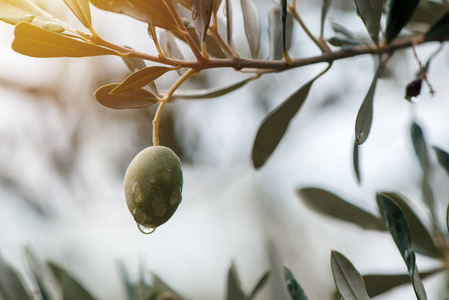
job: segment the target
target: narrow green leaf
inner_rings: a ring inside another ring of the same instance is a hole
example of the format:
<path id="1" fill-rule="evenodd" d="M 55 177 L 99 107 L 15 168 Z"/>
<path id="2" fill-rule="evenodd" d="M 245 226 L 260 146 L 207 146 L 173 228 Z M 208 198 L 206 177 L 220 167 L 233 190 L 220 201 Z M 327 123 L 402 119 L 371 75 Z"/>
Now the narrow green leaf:
<path id="1" fill-rule="evenodd" d="M 90 8 L 89 4 L 89 0 L 63 0 L 73 13 L 87 29 L 92 29 L 92 24 Z"/>
<path id="2" fill-rule="evenodd" d="M 364 282 L 360 274 L 350 261 L 350 260 L 338 251 L 332 250 L 331 255 L 331 266 L 335 284 L 342 298 L 346 300 L 369 300 L 370 298 L 367 293 Z"/>
<path id="3" fill-rule="evenodd" d="M 338 47 L 342 47 L 342 49 L 349 49 L 359 46 L 364 44 L 361 41 L 353 39 L 350 39 L 341 34 L 335 34 L 335 35 L 328 39 L 327 41 L 332 45 Z"/>
<path id="4" fill-rule="evenodd" d="M 103 55 L 115 55 L 115 52 L 106 48 L 83 42 L 83 41 L 63 35 L 59 32 L 44 29 L 37 27 L 25 22 L 20 22 L 15 27 L 14 33 L 15 37 L 12 46 L 13 50 L 24 55 L 35 57 L 79 57 Z"/>
<path id="5" fill-rule="evenodd" d="M 48 262 L 48 265 L 53 274 L 55 278 L 58 282 L 61 287 L 64 300 L 81 300 L 79 299 L 88 300 L 95 300 L 95 298 L 72 276 L 63 268 L 56 264 L 52 262 Z"/>
<path id="6" fill-rule="evenodd" d="M 380 208 L 385 219 L 386 225 L 398 249 L 406 264 L 412 283 L 416 295 L 419 300 L 423 300 L 427 299 L 423 284 L 419 276 L 418 267 L 417 269 L 415 254 L 411 247 L 411 241 L 410 232 L 407 220 L 399 206 L 387 195 L 382 193 L 377 193 L 377 201 Z"/>
<path id="7" fill-rule="evenodd" d="M 283 29 L 283 25 L 281 19 L 281 7 L 275 7 L 269 12 L 268 19 L 268 25 L 270 45 L 270 58 L 274 60 L 278 60 L 283 58 L 283 48 L 284 44 L 283 37 L 285 31 L 285 42 L 287 50 L 289 49 L 291 45 L 293 26 L 293 19 L 290 14 L 287 14 L 285 26 L 285 30 Z"/>
<path id="8" fill-rule="evenodd" d="M 174 70 L 174 68 L 165 67 L 157 66 L 151 66 L 137 71 L 128 76 L 124 81 L 111 91 L 111 94 L 118 94 L 127 92 L 139 89 L 151 83 L 158 78 L 164 74 L 169 71 Z"/>
<path id="9" fill-rule="evenodd" d="M 258 130 L 253 146 L 252 153 L 252 158 L 253 164 L 256 169 L 260 168 L 266 161 L 274 151 L 285 133 L 291 121 L 300 109 L 306 99 L 312 85 L 316 78 L 314 78 L 303 86 L 289 97 L 285 101 L 266 116 Z"/>
<path id="10" fill-rule="evenodd" d="M 28 300 L 33 299 L 28 294 L 25 286 L 23 282 L 15 269 L 6 262 L 2 256 L 0 256 L 0 299 L 9 300 Z"/>
<path id="11" fill-rule="evenodd" d="M 425 35 L 425 40 L 436 39 L 449 35 L 449 11 L 448 11 L 443 15 L 433 24 L 429 30 Z"/>
<path id="12" fill-rule="evenodd" d="M 390 3 L 390 7 L 388 13 L 385 34 L 387 44 L 391 43 L 399 34 L 403 27 L 407 24 L 418 5 L 419 0 L 392 0 Z"/>
<path id="13" fill-rule="evenodd" d="M 259 280 L 253 289 L 249 297 L 248 296 L 248 300 L 253 300 L 254 298 L 266 284 L 270 276 L 271 270 L 266 271 L 264 274 Z"/>
<path id="14" fill-rule="evenodd" d="M 303 201 L 308 207 L 317 212 L 336 219 L 356 225 L 368 230 L 378 230 L 385 231 L 386 229 L 382 220 L 363 210 L 358 207 L 353 205 L 334 194 L 322 189 L 309 187 L 300 189 L 297 193 L 301 201 Z"/>
<path id="15" fill-rule="evenodd" d="M 195 28 L 198 36 L 201 43 L 205 41 L 206 34 L 208 29 L 213 9 L 213 0 L 192 0 L 191 3 L 192 17 Z"/>
<path id="16" fill-rule="evenodd" d="M 385 64 L 384 62 L 381 62 L 378 67 L 371 84 L 369 89 L 361 106 L 358 112 L 356 122 L 355 129 L 356 143 L 359 145 L 363 144 L 367 139 L 370 132 L 373 118 L 373 106 L 374 96 L 378 78 L 379 78 L 384 68 Z"/>
<path id="17" fill-rule="evenodd" d="M 364 275 L 363 278 L 367 290 L 370 297 L 374 297 L 384 293 L 396 287 L 406 284 L 410 284 L 410 276 L 407 274 L 370 274 L 368 275 Z M 421 279 L 424 279 L 430 276 L 440 272 L 444 271 L 444 269 L 437 269 L 427 272 L 420 272 Z"/>
<path id="18" fill-rule="evenodd" d="M 233 27 L 232 15 L 232 11 L 231 0 L 225 0 L 225 11 L 226 19 L 227 37 L 227 41 L 228 45 L 232 45 L 232 36 L 233 30 L 232 25 Z"/>
<path id="19" fill-rule="evenodd" d="M 321 18 L 320 29 L 320 35 L 323 36 L 324 29 L 324 25 L 327 14 L 332 1 L 333 0 L 322 0 Z"/>
<path id="20" fill-rule="evenodd" d="M 170 300 L 171 299 L 173 298 L 179 300 L 183 300 L 184 298 L 179 293 L 163 280 L 158 276 L 154 273 L 151 273 L 153 278 L 153 289 L 159 293 L 160 294 L 166 294 Z"/>
<path id="21" fill-rule="evenodd" d="M 427 147 L 428 148 L 422 128 L 416 123 L 414 122 L 411 127 L 411 136 L 414 149 L 414 150 L 422 168 L 424 172 L 428 171 L 430 167 L 430 161 Z"/>
<path id="22" fill-rule="evenodd" d="M 247 297 L 246 296 L 241 287 L 241 285 L 237 271 L 234 263 L 233 262 L 228 272 L 227 289 L 227 295 L 226 299 L 229 300 L 243 300 Z"/>
<path id="23" fill-rule="evenodd" d="M 378 38 L 380 30 L 380 20 L 384 4 L 384 0 L 354 0 L 359 14 L 367 29 L 369 34 L 375 43 L 378 43 Z"/>
<path id="24" fill-rule="evenodd" d="M 353 152 L 353 164 L 354 170 L 358 184 L 359 183 L 360 185 L 361 181 L 360 167 L 359 160 L 360 160 L 359 155 L 359 145 L 355 142 L 354 141 Z"/>
<path id="25" fill-rule="evenodd" d="M 244 23 L 245 34 L 249 45 L 252 58 L 257 58 L 259 52 L 260 46 L 260 28 L 256 6 L 253 0 L 241 0 L 241 4 Z"/>
<path id="26" fill-rule="evenodd" d="M 40 291 L 40 295 L 42 298 L 42 300 L 50 300 L 54 297 L 51 297 L 49 290 L 47 288 L 46 280 L 45 271 L 43 267 L 34 254 L 31 250 L 30 248 L 26 247 L 25 250 L 26 257 L 27 261 L 35 280 L 38 285 Z"/>
<path id="27" fill-rule="evenodd" d="M 286 34 L 287 18 L 287 0 L 281 0 L 281 14 L 282 32 L 282 37 L 283 53 L 287 53 L 288 51 Z"/>
<path id="28" fill-rule="evenodd" d="M 440 165 L 446 172 L 449 176 L 449 153 L 438 147 L 434 146 L 433 148 L 437 156 L 438 161 Z"/>
<path id="29" fill-rule="evenodd" d="M 149 106 L 157 103 L 158 99 L 155 95 L 148 91 L 143 89 L 134 90 L 130 92 L 128 92 L 117 94 L 111 94 L 112 90 L 120 84 L 114 83 L 116 84 L 110 84 L 100 87 L 95 93 L 95 97 L 98 102 L 103 105 L 110 108 L 117 109 L 141 108 Z"/>
<path id="30" fill-rule="evenodd" d="M 287 288 L 292 300 L 308 300 L 308 298 L 299 283 L 298 283 L 290 269 L 286 266 L 284 264 L 284 275 Z"/>

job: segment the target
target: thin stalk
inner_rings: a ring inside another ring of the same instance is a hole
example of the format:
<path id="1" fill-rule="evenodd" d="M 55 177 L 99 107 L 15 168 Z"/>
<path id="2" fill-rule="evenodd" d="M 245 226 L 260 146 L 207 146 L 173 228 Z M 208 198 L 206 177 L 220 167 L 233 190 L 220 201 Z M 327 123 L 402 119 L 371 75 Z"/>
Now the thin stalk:
<path id="1" fill-rule="evenodd" d="M 228 45 L 222 38 L 218 33 L 217 29 L 213 27 L 210 27 L 208 31 L 208 33 L 212 36 L 222 49 L 224 51 L 225 51 L 228 56 L 235 58 L 240 56 L 235 52 L 235 50 L 234 49 L 228 46 Z"/>
<path id="2" fill-rule="evenodd" d="M 156 33 L 155 26 L 151 25 L 148 25 L 148 32 L 150 33 L 151 37 L 153 40 L 155 46 L 158 53 L 159 57 L 164 58 L 165 56 L 162 50 L 158 41 L 157 35 Z"/>
<path id="3" fill-rule="evenodd" d="M 424 79 L 429 88 L 429 93 L 432 95 L 436 94 L 428 79 L 427 74 L 427 73 L 418 56 L 416 50 L 416 46 L 414 43 L 412 46 L 413 55 L 419 66 L 420 70 L 421 73 L 420 78 Z"/>

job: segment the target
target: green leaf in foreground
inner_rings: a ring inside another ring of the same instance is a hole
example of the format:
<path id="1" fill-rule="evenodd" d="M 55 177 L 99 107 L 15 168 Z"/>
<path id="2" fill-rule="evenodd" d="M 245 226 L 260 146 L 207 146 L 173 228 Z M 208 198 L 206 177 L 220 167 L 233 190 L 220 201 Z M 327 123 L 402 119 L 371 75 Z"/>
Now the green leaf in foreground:
<path id="1" fill-rule="evenodd" d="M 158 102 L 158 98 L 150 92 L 144 89 L 139 89 L 128 92 L 117 94 L 111 94 L 111 91 L 120 84 L 114 83 L 116 84 L 110 84 L 100 87 L 95 93 L 95 97 L 98 102 L 103 105 L 110 108 L 117 109 L 143 108 L 154 104 Z"/>
<path id="2" fill-rule="evenodd" d="M 379 42 L 378 41 L 378 37 L 380 29 L 380 20 L 384 4 L 384 0 L 354 0 L 357 7 L 357 10 L 368 31 L 369 34 L 375 43 Z"/>
<path id="3" fill-rule="evenodd" d="M 233 263 L 230 268 L 228 273 L 227 288 L 227 295 L 226 299 L 229 300 L 243 300 L 247 297 L 246 296 L 241 287 L 241 285 L 235 264 Z"/>
<path id="4" fill-rule="evenodd" d="M 390 4 L 390 8 L 388 13 L 385 34 L 386 41 L 389 45 L 399 34 L 402 29 L 407 23 L 410 19 L 417 6 L 418 6 L 419 0 L 392 0 Z"/>
<path id="5" fill-rule="evenodd" d="M 308 300 L 308 298 L 299 283 L 298 283 L 290 269 L 286 266 L 284 266 L 284 276 L 287 289 L 290 295 L 292 300 Z"/>
<path id="6" fill-rule="evenodd" d="M 410 232 L 407 220 L 399 206 L 394 202 L 392 198 L 387 195 L 382 193 L 377 193 L 377 200 L 379 207 L 382 211 L 382 215 L 384 216 L 386 225 L 407 267 L 412 283 L 414 290 L 418 300 L 423 300 L 427 299 L 423 284 L 419 276 L 419 272 L 416 263 L 415 253 L 411 247 L 411 241 Z"/>
<path id="7" fill-rule="evenodd" d="M 331 255 L 331 266 L 335 284 L 342 298 L 346 300 L 369 300 L 370 298 L 367 293 L 364 282 L 360 274 L 349 260 L 344 255 L 337 251 L 332 250 Z"/>
<path id="8" fill-rule="evenodd" d="M 425 35 L 425 39 L 427 40 L 432 39 L 436 39 L 449 35 L 449 11 L 448 11 L 436 21 Z"/>
<path id="9" fill-rule="evenodd" d="M 11 300 L 28 300 L 32 298 L 28 294 L 24 284 L 18 274 L 16 270 L 7 263 L 1 255 L 0 258 L 0 299 Z"/>
<path id="10" fill-rule="evenodd" d="M 428 152 L 427 145 L 424 134 L 422 129 L 418 124 L 414 122 L 411 127 L 411 136 L 414 149 L 414 150 L 422 168 L 424 172 L 428 172 L 430 165 L 430 161 Z"/>
<path id="11" fill-rule="evenodd" d="M 205 40 L 206 34 L 208 29 L 212 13 L 213 7 L 213 0 L 192 0 L 191 3 L 192 17 L 195 28 L 199 39 L 202 44 Z"/>

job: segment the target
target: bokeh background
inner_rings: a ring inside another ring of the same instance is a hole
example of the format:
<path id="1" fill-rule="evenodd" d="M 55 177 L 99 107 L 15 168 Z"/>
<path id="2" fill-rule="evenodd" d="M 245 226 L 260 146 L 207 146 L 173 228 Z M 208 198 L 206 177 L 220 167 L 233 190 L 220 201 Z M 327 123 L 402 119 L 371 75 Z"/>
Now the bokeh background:
<path id="1" fill-rule="evenodd" d="M 100 299 L 125 299 L 125 293 L 119 277 L 118 262 L 122 261 L 136 279 L 140 265 L 157 274 L 188 299 L 225 299 L 227 273 L 232 261 L 237 266 L 244 290 L 249 291 L 266 269 L 273 268 L 271 281 L 261 295 L 261 299 L 288 299 L 282 283 L 282 264 L 288 264 L 311 299 L 330 299 L 335 290 L 329 261 L 331 248 L 344 253 L 362 273 L 405 273 L 406 268 L 390 236 L 384 233 L 370 232 L 326 218 L 311 211 L 297 197 L 296 190 L 301 187 L 314 186 L 328 189 L 368 211 L 376 213 L 375 192 L 381 190 L 398 191 L 408 196 L 419 207 L 423 207 L 419 185 L 421 172 L 411 144 L 410 126 L 414 117 L 423 128 L 429 143 L 449 150 L 448 50 L 444 49 L 433 61 L 428 76 L 437 93 L 432 98 L 424 84 L 419 103 L 411 104 L 404 99 L 404 86 L 413 79 L 418 68 L 410 49 L 397 52 L 389 64 L 389 74 L 379 81 L 375 98 L 373 127 L 369 139 L 361 148 L 362 185 L 357 185 L 352 166 L 352 152 L 356 114 L 367 91 L 374 73 L 374 58 L 366 56 L 337 61 L 329 72 L 315 83 L 305 104 L 267 164 L 257 172 L 251 165 L 250 154 L 257 129 L 265 115 L 324 68 L 323 64 L 265 76 L 230 94 L 216 99 L 173 102 L 163 111 L 161 144 L 171 147 L 182 158 L 185 182 L 182 202 L 172 219 L 149 236 L 140 233 L 126 207 L 122 184 L 127 165 L 140 150 L 151 145 L 151 123 L 155 108 L 117 111 L 103 107 L 93 97 L 94 91 L 103 84 L 121 81 L 130 73 L 119 57 L 106 57 L 71 59 L 39 59 L 22 56 L 12 51 L 13 27 L 2 23 L 0 29 L 0 254 L 27 276 L 24 246 L 30 246 L 40 258 L 58 262 L 78 278 Z M 154 51 L 144 24 L 127 17 L 92 9 L 94 26 L 101 36 L 112 42 L 148 52 Z M 218 70 L 198 75 L 180 88 L 187 89 L 225 86 L 245 77 L 231 70 Z M 353 1 L 340 0 L 333 3 L 329 17 L 362 35 L 366 35 L 362 21 L 356 16 Z M 321 1 L 297 1 L 299 13 L 315 34 L 319 31 Z M 291 57 L 314 55 L 320 53 L 295 24 Z M 82 27 L 62 1 L 39 0 L 39 5 L 77 28 Z M 256 0 L 262 28 L 262 49 L 259 57 L 268 57 L 267 11 L 277 4 L 269 0 Z M 236 49 L 244 56 L 250 56 L 242 26 L 239 1 L 233 1 Z M 445 276 L 434 276 L 424 282 L 430 299 L 443 299 Z M 448 177 L 437 171 L 433 174 L 435 194 L 446 204 L 449 192 Z M 381 299 L 415 299 L 411 285 L 393 290 Z M 439 45 L 430 43 L 416 49 L 423 62 Z M 435 266 L 436 262 L 417 256 L 421 271 Z M 157 82 L 163 91 L 174 78 L 168 76 L 167 81 Z M 328 23 L 324 32 L 330 37 L 332 32 Z M 179 43 L 188 58 L 188 48 Z M 441 207 L 443 222 L 445 208 Z"/>

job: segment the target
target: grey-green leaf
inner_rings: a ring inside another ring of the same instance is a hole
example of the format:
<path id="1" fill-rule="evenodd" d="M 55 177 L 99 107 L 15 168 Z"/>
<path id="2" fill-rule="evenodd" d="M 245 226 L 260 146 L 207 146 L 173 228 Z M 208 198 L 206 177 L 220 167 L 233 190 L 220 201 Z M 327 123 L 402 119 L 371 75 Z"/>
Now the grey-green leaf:
<path id="1" fill-rule="evenodd" d="M 376 230 L 385 231 L 386 229 L 382 220 L 363 210 L 358 207 L 353 205 L 334 194 L 322 189 L 310 187 L 308 188 L 303 188 L 298 191 L 298 196 L 308 207 L 317 212 L 330 217 L 359 226 L 362 228 L 369 230 Z"/>
<path id="2" fill-rule="evenodd" d="M 38 285 L 41 294 L 42 300 L 48 300 L 52 299 L 52 298 L 48 289 L 47 288 L 45 273 L 45 271 L 39 260 L 36 257 L 30 248 L 26 247 L 25 250 L 26 257 L 27 261 L 32 273 L 35 280 Z"/>
<path id="3" fill-rule="evenodd" d="M 209 25 L 213 9 L 213 0 L 192 0 L 191 3 L 192 17 L 195 28 L 200 42 L 204 42 Z"/>
<path id="4" fill-rule="evenodd" d="M 407 24 L 418 5 L 419 0 L 391 0 L 390 7 L 388 13 L 385 34 L 387 44 L 391 43 L 399 34 L 403 27 Z"/>
<path id="5" fill-rule="evenodd" d="M 370 298 L 367 293 L 364 282 L 360 274 L 350 261 L 350 260 L 338 251 L 332 250 L 331 255 L 331 266 L 335 284 L 342 298 L 346 300 L 369 300 Z"/>
<path id="6" fill-rule="evenodd" d="M 437 156 L 438 161 L 440 165 L 446 172 L 449 176 L 449 153 L 438 147 L 434 146 L 433 149 L 434 149 Z"/>
<path id="7" fill-rule="evenodd" d="M 141 108 L 153 105 L 158 102 L 158 98 L 150 92 L 144 89 L 140 89 L 118 94 L 111 94 L 111 91 L 120 84 L 114 83 L 115 84 L 110 84 L 100 87 L 95 93 L 95 97 L 98 102 L 104 106 L 115 109 L 120 109 Z"/>
<path id="8" fill-rule="evenodd" d="M 424 172 L 428 171 L 430 167 L 430 161 L 427 147 L 428 148 L 422 128 L 416 123 L 414 122 L 411 127 L 411 136 L 414 149 L 414 150 L 422 168 Z"/>
<path id="9" fill-rule="evenodd" d="M 231 0 L 225 0 L 225 11 L 226 19 L 227 37 L 227 41 L 228 45 L 232 45 L 232 36 L 233 30 L 232 11 Z"/>
<path id="10" fill-rule="evenodd" d="M 258 130 L 253 146 L 252 153 L 252 158 L 253 164 L 256 169 L 260 168 L 266 161 L 274 151 L 285 133 L 290 123 L 302 106 L 306 99 L 312 85 L 316 78 L 314 78 L 303 86 L 289 97 L 285 101 L 266 116 Z"/>
<path id="11" fill-rule="evenodd" d="M 360 185 L 361 181 L 360 164 L 359 145 L 355 142 L 354 141 L 353 152 L 353 166 L 355 175 L 358 183 L 359 183 Z"/>
<path id="12" fill-rule="evenodd" d="M 281 7 L 275 7 L 269 12 L 268 19 L 268 25 L 270 45 L 270 58 L 273 60 L 279 60 L 283 58 L 283 44 L 284 46 L 283 37 L 283 32 L 285 32 L 285 42 L 287 50 L 291 47 L 291 43 L 293 27 L 293 19 L 290 14 L 287 14 L 285 25 L 285 30 L 283 30 L 283 25 L 281 19 Z"/>
<path id="13" fill-rule="evenodd" d="M 257 11 L 256 5 L 255 5 L 253 0 L 241 0 L 241 4 L 244 23 L 245 34 L 249 45 L 252 58 L 257 58 L 259 52 L 260 46 L 260 28 Z"/>
<path id="14" fill-rule="evenodd" d="M 33 298 L 28 295 L 25 285 L 19 276 L 16 270 L 6 262 L 2 256 L 0 256 L 0 299 L 9 300 L 29 300 Z"/>
<path id="15" fill-rule="evenodd" d="M 320 35 L 323 36 L 324 28 L 324 24 L 329 8 L 331 4 L 332 0 L 322 0 L 321 18 L 320 31 Z"/>
<path id="16" fill-rule="evenodd" d="M 228 272 L 227 289 L 227 295 L 226 299 L 229 300 L 243 300 L 247 297 L 246 296 L 241 287 L 241 285 L 237 271 L 237 270 L 234 263 L 233 262 Z"/>
<path id="17" fill-rule="evenodd" d="M 158 78 L 164 74 L 169 71 L 174 70 L 173 68 L 158 66 L 150 66 L 139 70 L 131 74 L 121 83 L 112 90 L 110 94 L 118 94 L 127 92 L 139 89 L 153 82 Z"/>
<path id="18" fill-rule="evenodd" d="M 284 264 L 284 276 L 287 289 L 290 295 L 292 300 L 309 300 L 300 284 L 298 283 L 290 269 L 286 266 Z"/>
<path id="19" fill-rule="evenodd" d="M 380 30 L 380 20 L 384 4 L 384 0 L 354 0 L 361 18 L 365 25 L 367 29 L 369 34 L 375 43 L 378 43 L 378 38 Z"/>
<path id="20" fill-rule="evenodd" d="M 416 295 L 419 300 L 423 300 L 427 299 L 423 284 L 420 278 L 416 262 L 415 252 L 411 249 L 411 240 L 409 226 L 406 218 L 399 206 L 394 202 L 392 198 L 387 195 L 382 193 L 377 193 L 377 201 L 380 208 L 385 219 L 386 225 L 398 249 L 406 264 L 412 283 Z"/>
<path id="21" fill-rule="evenodd" d="M 286 32 L 287 14 L 287 0 L 281 0 L 281 14 L 282 32 L 282 37 L 283 53 L 287 53 L 288 49 L 287 44 Z"/>
<path id="22" fill-rule="evenodd" d="M 62 290 L 63 298 L 65 300 L 81 300 L 79 299 L 88 300 L 95 300 L 95 298 L 73 277 L 63 268 L 56 264 L 48 261 L 48 265 L 53 274 L 55 278 L 59 284 Z"/>
<path id="23" fill-rule="evenodd" d="M 271 270 L 266 271 L 263 275 L 259 280 L 253 289 L 249 297 L 248 296 L 248 300 L 253 300 L 254 298 L 266 284 L 270 276 L 271 272 Z"/>
<path id="24" fill-rule="evenodd" d="M 378 78 L 379 78 L 384 68 L 385 64 L 384 62 L 381 62 L 378 67 L 371 84 L 369 89 L 361 106 L 358 112 L 356 122 L 355 129 L 356 143 L 359 145 L 363 144 L 367 139 L 370 132 L 373 118 L 373 106 L 374 96 Z"/>
<path id="25" fill-rule="evenodd" d="M 433 39 L 437 39 L 441 37 L 447 36 L 449 33 L 449 11 L 448 11 L 443 15 L 433 24 L 429 30 L 425 35 L 425 39 L 428 40 Z"/>

